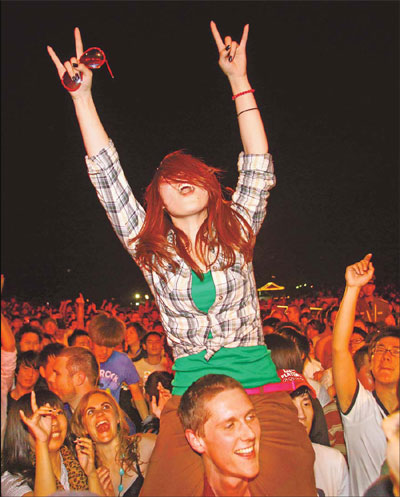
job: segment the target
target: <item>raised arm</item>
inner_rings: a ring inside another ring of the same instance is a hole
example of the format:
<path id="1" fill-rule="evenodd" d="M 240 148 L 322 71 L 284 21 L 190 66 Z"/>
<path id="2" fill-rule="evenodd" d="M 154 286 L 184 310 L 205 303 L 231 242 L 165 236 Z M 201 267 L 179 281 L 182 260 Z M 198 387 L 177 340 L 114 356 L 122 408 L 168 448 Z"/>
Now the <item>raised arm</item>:
<path id="1" fill-rule="evenodd" d="M 74 32 L 76 49 L 76 57 L 73 57 L 63 65 L 50 45 L 46 48 L 57 69 L 61 81 L 66 70 L 71 78 L 80 72 L 83 74 L 82 83 L 79 89 L 70 93 L 74 104 L 77 117 L 85 147 L 87 153 L 89 157 L 97 154 L 100 150 L 108 145 L 109 139 L 100 120 L 91 94 L 92 78 L 92 71 L 83 64 L 78 62 L 83 52 L 83 45 L 79 28 L 75 28 Z"/>
<path id="2" fill-rule="evenodd" d="M 336 319 L 333 332 L 333 371 L 334 381 L 338 398 L 342 412 L 346 412 L 350 406 L 357 388 L 357 378 L 355 366 L 349 348 L 349 342 L 353 330 L 356 311 L 356 306 L 361 287 L 368 283 L 374 273 L 374 269 L 371 260 L 372 254 L 367 254 L 364 259 L 359 262 L 347 267 L 345 275 L 346 283 L 346 287 Z"/>
<path id="3" fill-rule="evenodd" d="M 222 70 L 229 80 L 235 100 L 236 110 L 238 117 L 239 126 L 244 152 L 247 154 L 264 154 L 268 153 L 268 143 L 264 127 L 253 92 L 249 92 L 252 88 L 248 80 L 247 73 L 246 47 L 249 29 L 249 24 L 245 25 L 240 43 L 234 42 L 230 36 L 226 36 L 223 41 L 215 23 L 211 21 L 210 26 L 219 54 L 219 64 Z M 248 92 L 238 96 L 237 95 L 244 92 Z"/>

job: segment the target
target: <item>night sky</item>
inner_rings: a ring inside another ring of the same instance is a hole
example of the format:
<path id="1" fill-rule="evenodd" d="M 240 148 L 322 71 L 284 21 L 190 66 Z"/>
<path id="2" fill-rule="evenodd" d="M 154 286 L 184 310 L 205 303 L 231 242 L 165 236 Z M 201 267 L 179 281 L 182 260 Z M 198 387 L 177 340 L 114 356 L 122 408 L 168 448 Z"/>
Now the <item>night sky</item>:
<path id="1" fill-rule="evenodd" d="M 58 302 L 62 298 L 75 298 L 81 290 L 86 297 L 100 302 L 103 297 L 128 301 L 132 292 L 147 289 L 143 277 L 113 232 L 86 173 L 83 146 L 70 97 L 58 81 L 57 73 L 45 49 L 51 44 L 63 61 L 74 54 L 73 27 L 80 26 L 85 49 L 97 45 L 105 51 L 116 79 L 111 79 L 105 66 L 94 74 L 93 94 L 103 124 L 117 146 L 127 178 L 139 199 L 164 154 L 182 148 L 227 172 L 223 182 L 233 188 L 237 178 L 236 161 L 241 145 L 229 83 L 217 65 L 217 51 L 209 29 L 209 21 L 214 19 L 222 35 L 230 34 L 239 41 L 244 23 L 249 23 L 248 72 L 265 124 L 278 181 L 271 194 L 267 218 L 258 237 L 254 259 L 257 284 L 261 286 L 275 276 L 277 282 L 289 286 L 297 283 L 341 285 L 345 267 L 372 251 L 378 283 L 399 281 L 399 163 L 398 159 L 399 107 L 399 2 L 284 2 L 132 2 L 26 2 L 2 2 L 2 248 L 1 271 L 6 275 L 5 297 L 15 296 Z"/>

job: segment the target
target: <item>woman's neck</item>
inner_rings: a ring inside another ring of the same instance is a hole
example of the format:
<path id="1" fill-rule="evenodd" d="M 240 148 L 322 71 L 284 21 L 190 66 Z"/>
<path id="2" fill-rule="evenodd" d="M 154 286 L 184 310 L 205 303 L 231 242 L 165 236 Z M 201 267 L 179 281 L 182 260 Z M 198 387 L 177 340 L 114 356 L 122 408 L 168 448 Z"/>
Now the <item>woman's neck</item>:
<path id="1" fill-rule="evenodd" d="M 96 443 L 96 452 L 102 463 L 102 465 L 108 466 L 108 467 L 113 465 L 117 463 L 116 459 L 116 455 L 120 447 L 120 443 L 117 436 L 115 438 L 106 444 L 102 444 Z"/>
<path id="2" fill-rule="evenodd" d="M 193 247 L 195 244 L 196 238 L 200 227 L 206 219 L 208 214 L 207 210 L 205 210 L 193 215 L 180 218 L 181 217 L 171 217 L 172 222 L 179 230 L 183 231 L 190 241 Z"/>

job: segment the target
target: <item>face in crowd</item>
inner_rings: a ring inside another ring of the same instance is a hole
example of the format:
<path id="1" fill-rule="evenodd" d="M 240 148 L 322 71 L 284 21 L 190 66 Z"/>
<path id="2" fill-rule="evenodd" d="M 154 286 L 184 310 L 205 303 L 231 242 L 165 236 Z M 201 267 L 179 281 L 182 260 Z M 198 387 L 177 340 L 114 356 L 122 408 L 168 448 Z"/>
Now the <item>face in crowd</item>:
<path id="1" fill-rule="evenodd" d="M 254 407 L 246 393 L 239 389 L 221 391 L 204 405 L 210 415 L 205 423 L 201 434 L 191 434 L 192 448 L 206 457 L 215 471 L 230 479 L 250 479 L 255 477 L 259 471 L 260 424 L 255 412 Z"/>

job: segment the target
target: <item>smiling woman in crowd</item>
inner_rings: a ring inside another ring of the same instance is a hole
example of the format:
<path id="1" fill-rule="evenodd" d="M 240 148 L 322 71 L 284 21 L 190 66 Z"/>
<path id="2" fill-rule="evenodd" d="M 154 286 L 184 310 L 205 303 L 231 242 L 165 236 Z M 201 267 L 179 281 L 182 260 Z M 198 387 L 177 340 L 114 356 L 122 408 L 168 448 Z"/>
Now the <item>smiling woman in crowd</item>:
<path id="1" fill-rule="evenodd" d="M 155 435 L 149 434 L 144 434 L 129 436 L 129 428 L 125 420 L 124 414 L 112 395 L 103 390 L 94 389 L 83 396 L 74 413 L 71 424 L 73 432 L 78 436 L 76 441 L 77 445 L 86 444 L 88 440 L 94 441 L 98 475 L 107 496 L 131 497 L 139 495 L 147 470 L 148 464 L 155 442 Z"/>
<path id="2" fill-rule="evenodd" d="M 74 457 L 69 427 L 62 401 L 53 393 L 47 390 L 42 390 L 22 396 L 12 407 L 8 415 L 2 459 L 1 494 L 8 497 L 19 496 L 23 497 L 33 496 L 44 497 L 52 494 L 58 490 L 89 490 L 100 495 L 104 493 L 94 466 L 94 456 L 91 443 L 87 443 L 77 451 L 79 461 Z"/>

